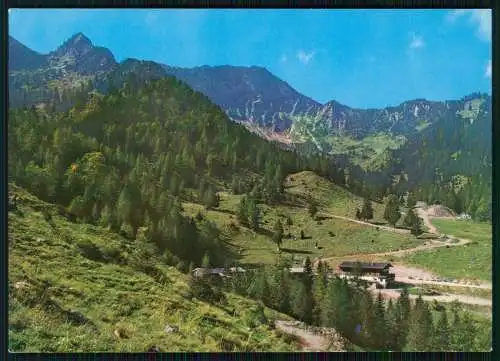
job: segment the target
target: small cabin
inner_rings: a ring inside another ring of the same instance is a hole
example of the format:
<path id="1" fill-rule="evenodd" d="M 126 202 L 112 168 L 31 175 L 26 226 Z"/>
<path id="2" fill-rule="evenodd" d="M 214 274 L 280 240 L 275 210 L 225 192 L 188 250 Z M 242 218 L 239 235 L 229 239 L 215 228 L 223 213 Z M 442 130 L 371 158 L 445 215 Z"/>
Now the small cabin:
<path id="1" fill-rule="evenodd" d="M 340 271 L 344 273 L 350 274 L 369 275 L 388 276 L 389 277 L 393 276 L 393 274 L 389 273 L 389 269 L 393 266 L 389 263 L 379 263 L 357 262 L 342 262 L 339 266 Z"/>
<path id="2" fill-rule="evenodd" d="M 356 262 L 350 262 L 346 261 L 339 264 L 339 269 L 343 272 L 349 273 L 372 274 L 388 274 L 391 267 L 394 267 L 389 263 L 378 263 Z"/>
<path id="3" fill-rule="evenodd" d="M 289 270 L 290 273 L 295 274 L 301 274 L 305 272 L 305 267 L 301 266 L 294 266 L 296 267 L 291 267 Z"/>
<path id="4" fill-rule="evenodd" d="M 196 268 L 192 270 L 192 275 L 197 278 L 218 277 L 228 277 L 228 274 L 233 273 L 242 273 L 246 272 L 246 270 L 240 267 L 222 268 L 207 268 L 199 267 L 201 268 Z"/>
<path id="5" fill-rule="evenodd" d="M 349 277 L 354 274 L 365 280 L 376 283 L 378 287 L 386 288 L 389 284 L 395 280 L 395 274 L 389 272 L 389 268 L 394 267 L 389 263 L 377 263 L 355 262 L 344 262 L 339 265 L 340 271 L 344 274 L 340 277 Z"/>

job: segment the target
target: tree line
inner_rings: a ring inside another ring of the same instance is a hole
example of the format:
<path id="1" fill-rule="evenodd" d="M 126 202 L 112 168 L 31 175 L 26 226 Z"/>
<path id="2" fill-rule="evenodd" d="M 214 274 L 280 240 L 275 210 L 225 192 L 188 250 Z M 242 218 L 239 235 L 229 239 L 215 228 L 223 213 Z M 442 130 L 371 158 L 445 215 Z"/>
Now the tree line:
<path id="1" fill-rule="evenodd" d="M 423 233 L 422 226 L 423 226 L 421 218 L 416 214 L 414 208 L 416 205 L 416 199 L 412 193 L 407 195 L 406 200 L 403 197 L 399 198 L 392 194 L 387 197 L 383 217 L 391 226 L 396 227 L 403 214 L 400 208 L 405 204 L 408 210 L 403 220 L 403 225 L 409 229 L 413 235 L 418 236 Z M 369 221 L 374 218 L 374 212 L 372 204 L 369 198 L 364 198 L 362 208 L 357 208 L 355 216 L 358 220 Z"/>
<path id="2" fill-rule="evenodd" d="M 308 256 L 304 263 L 305 272 L 297 276 L 288 272 L 289 265 L 286 261 L 280 261 L 274 266 L 235 275 L 225 281 L 224 286 L 227 290 L 261 301 L 267 306 L 289 315 L 310 325 L 333 328 L 353 343 L 369 350 L 414 351 L 489 351 L 491 339 L 491 329 L 482 329 L 469 312 L 461 308 L 460 304 L 454 302 L 449 309 L 437 304 L 432 305 L 423 301 L 420 295 L 415 301 L 411 301 L 407 289 L 403 289 L 398 299 L 385 301 L 379 293 L 375 300 L 363 281 L 354 279 L 353 283 L 336 277 L 328 278 L 329 267 L 320 261 L 317 265 L 317 275 L 313 275 L 313 266 Z"/>

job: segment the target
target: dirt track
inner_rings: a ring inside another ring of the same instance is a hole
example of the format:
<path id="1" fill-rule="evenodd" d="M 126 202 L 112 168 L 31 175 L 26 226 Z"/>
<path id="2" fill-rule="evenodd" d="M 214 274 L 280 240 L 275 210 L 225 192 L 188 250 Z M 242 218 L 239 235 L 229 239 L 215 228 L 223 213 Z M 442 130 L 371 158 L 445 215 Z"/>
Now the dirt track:
<path id="1" fill-rule="evenodd" d="M 431 273 L 424 270 L 393 263 L 393 270 L 396 275 L 396 281 L 399 282 L 413 284 L 424 284 L 453 287 L 462 287 L 486 289 L 492 289 L 492 283 L 475 284 L 441 281 L 436 280 L 437 277 Z M 339 256 L 323 258 L 324 261 L 358 259 L 364 259 L 368 258 L 374 260 L 378 258 L 397 257 L 404 256 L 416 252 L 437 248 L 462 246 L 471 242 L 471 240 L 448 235 L 447 241 L 428 240 L 423 245 L 412 248 L 396 251 L 366 254 L 356 254 L 338 257 Z M 430 219 L 434 218 L 447 219 L 453 219 L 452 215 L 445 215 L 438 217 L 430 217 L 429 213 L 436 213 L 436 207 L 426 207 L 424 203 L 419 203 L 416 209 L 418 215 L 423 221 L 424 225 L 428 228 L 428 232 L 440 236 L 439 232 L 436 227 L 432 225 Z M 346 217 L 327 214 L 332 217 L 385 230 L 400 233 L 408 233 L 408 231 L 385 226 L 380 226 Z M 466 303 L 473 303 L 483 305 L 487 304 L 491 306 L 491 300 L 482 299 L 473 297 L 454 295 L 451 298 L 462 300 Z M 447 302 L 449 296 L 424 296 L 433 299 L 442 300 L 442 302 Z"/>
<path id="2" fill-rule="evenodd" d="M 385 226 L 381 226 L 371 223 L 354 219 L 342 216 L 322 212 L 322 214 L 324 214 L 327 216 L 334 218 L 345 220 L 351 222 L 368 226 L 380 229 L 397 233 L 405 234 L 409 234 L 410 232 L 409 230 L 405 229 L 396 228 Z"/>
<path id="3" fill-rule="evenodd" d="M 367 254 L 356 254 L 339 257 L 328 257 L 323 259 L 327 261 L 335 259 L 346 259 L 361 256 L 383 257 L 392 256 L 403 256 L 411 253 L 436 248 L 461 246 L 471 242 L 470 240 L 456 237 L 450 235 L 448 240 L 446 241 L 427 240 L 426 244 L 412 248 L 402 250 L 387 252 Z M 378 229 L 405 234 L 409 234 L 408 230 L 376 225 L 368 222 L 361 221 L 346 217 L 325 213 L 325 214 L 334 218 L 342 219 L 348 221 L 373 227 L 377 227 Z M 416 209 L 419 216 L 432 234 L 439 236 L 438 230 L 431 224 L 428 214 L 422 207 L 417 207 Z M 450 242 L 455 239 L 455 243 Z"/>
<path id="4" fill-rule="evenodd" d="M 487 306 L 492 306 L 492 300 L 464 295 L 453 295 L 447 294 L 445 295 L 439 295 L 433 296 L 427 295 L 423 295 L 422 298 L 425 301 L 435 301 L 448 303 L 456 300 L 461 303 L 474 305 Z M 398 298 L 400 294 L 399 292 L 393 289 L 373 289 L 373 293 L 377 294 L 379 291 L 384 296 L 390 298 Z M 416 299 L 419 297 L 416 295 L 408 295 L 412 299 Z"/>
<path id="5" fill-rule="evenodd" d="M 300 322 L 296 321 L 287 321 L 277 320 L 275 324 L 277 328 L 286 333 L 297 336 L 301 341 L 302 347 L 302 351 L 307 352 L 313 352 L 332 351 L 332 340 L 326 336 L 319 334 L 313 332 L 309 330 L 302 327 Z M 345 351 L 339 348 L 341 347 L 336 347 L 335 351 Z"/>

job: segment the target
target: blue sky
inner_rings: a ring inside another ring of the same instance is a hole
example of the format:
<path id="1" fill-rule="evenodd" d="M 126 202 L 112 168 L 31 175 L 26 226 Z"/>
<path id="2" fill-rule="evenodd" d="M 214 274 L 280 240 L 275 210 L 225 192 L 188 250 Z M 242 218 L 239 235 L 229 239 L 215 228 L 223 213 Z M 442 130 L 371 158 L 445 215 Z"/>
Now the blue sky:
<path id="1" fill-rule="evenodd" d="M 77 32 L 83 32 L 97 45 L 109 48 L 120 62 L 129 57 L 155 61 L 175 66 L 190 67 L 202 65 L 255 65 L 265 67 L 302 93 L 320 102 L 336 100 L 349 106 L 363 108 L 396 105 L 406 100 L 421 98 L 432 100 L 457 99 L 476 91 L 491 93 L 491 12 L 487 10 L 282 10 L 275 9 L 263 10 L 200 10 L 194 9 L 168 10 L 85 10 L 70 9 L 66 10 L 10 10 L 9 15 L 9 34 L 36 51 L 48 53 Z"/>

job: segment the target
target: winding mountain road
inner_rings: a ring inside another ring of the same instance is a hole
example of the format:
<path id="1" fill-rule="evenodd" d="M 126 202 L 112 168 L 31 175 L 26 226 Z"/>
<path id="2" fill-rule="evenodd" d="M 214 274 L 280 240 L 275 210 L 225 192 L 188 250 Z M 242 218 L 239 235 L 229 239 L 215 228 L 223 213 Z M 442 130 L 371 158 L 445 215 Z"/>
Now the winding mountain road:
<path id="1" fill-rule="evenodd" d="M 426 244 L 411 248 L 395 251 L 366 254 L 356 254 L 323 258 L 323 260 L 343 259 L 364 256 L 380 257 L 395 256 L 404 256 L 408 254 L 420 251 L 443 247 L 450 247 L 461 246 L 471 242 L 472 240 L 455 237 L 450 235 L 448 241 L 427 240 Z M 326 215 L 335 218 L 344 220 L 355 223 L 373 227 L 382 230 L 394 232 L 402 234 L 410 234 L 409 230 L 377 225 L 367 222 L 361 221 L 347 217 L 321 212 Z M 417 213 L 432 234 L 439 236 L 438 230 L 432 225 L 426 212 L 421 207 L 417 207 Z M 455 239 L 454 243 L 450 242 Z"/>
<path id="2" fill-rule="evenodd" d="M 377 225 L 372 223 L 367 222 L 358 220 L 352 218 L 341 216 L 336 215 L 324 212 L 320 212 L 325 215 L 333 218 L 345 220 L 350 222 L 368 226 L 383 230 L 404 234 L 408 234 L 411 232 L 410 231 L 406 229 L 394 228 L 393 227 Z"/>
<path id="3" fill-rule="evenodd" d="M 394 256 L 399 257 L 413 253 L 437 248 L 462 246 L 472 242 L 471 240 L 448 235 L 447 241 L 427 240 L 425 244 L 411 248 L 396 251 L 362 254 L 356 254 L 322 258 L 322 261 L 347 260 L 363 258 L 385 258 Z M 453 287 L 461 287 L 483 289 L 492 289 L 492 284 L 488 283 L 474 284 L 450 282 L 437 280 L 435 276 L 426 271 L 414 268 L 406 267 L 402 265 L 394 264 L 394 269 L 396 276 L 396 282 Z M 361 221 L 347 217 L 321 212 L 328 216 L 367 226 L 376 227 L 381 230 L 389 231 L 404 234 L 409 234 L 408 230 L 401 229 L 385 226 L 380 226 L 367 222 Z M 421 204 L 415 208 L 418 215 L 422 220 L 429 232 L 439 237 L 440 234 L 436 227 L 431 223 L 431 218 L 425 208 L 425 204 Z M 458 295 L 456 297 L 465 301 L 464 303 L 476 302 L 482 305 L 487 303 L 491 306 L 491 300 L 486 300 Z M 445 296 L 425 296 L 435 299 L 441 299 L 445 302 Z M 438 217 L 451 219 L 453 217 Z M 454 295 L 449 297 L 455 297 Z"/>

